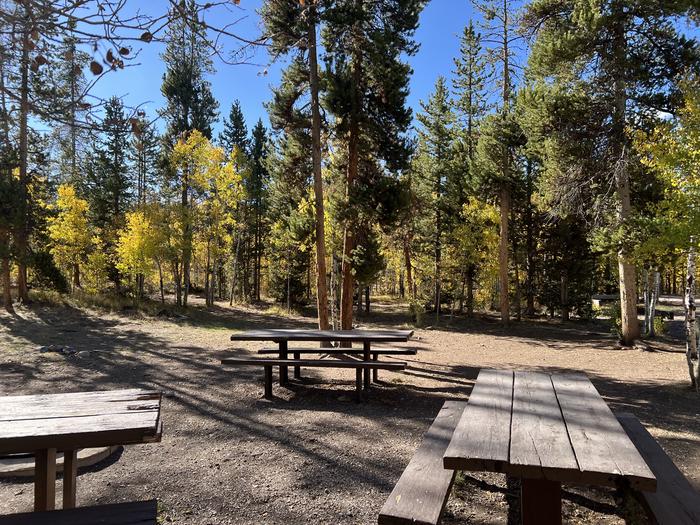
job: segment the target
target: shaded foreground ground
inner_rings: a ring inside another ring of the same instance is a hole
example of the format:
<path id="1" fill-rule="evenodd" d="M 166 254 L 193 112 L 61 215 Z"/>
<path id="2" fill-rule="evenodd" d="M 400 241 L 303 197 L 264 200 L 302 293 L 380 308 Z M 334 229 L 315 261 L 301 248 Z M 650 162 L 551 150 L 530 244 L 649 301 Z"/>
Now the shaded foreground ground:
<path id="1" fill-rule="evenodd" d="M 403 373 L 380 372 L 381 382 L 362 405 L 353 402 L 354 371 L 316 369 L 303 371 L 307 378 L 285 390 L 275 385 L 275 401 L 264 401 L 260 369 L 221 370 L 219 358 L 254 351 L 260 344 L 233 344 L 227 339 L 234 329 L 313 326 L 313 317 L 278 317 L 255 309 L 219 307 L 209 314 L 196 308 L 186 317 L 173 320 L 129 315 L 100 314 L 72 307 L 36 307 L 0 317 L 0 395 L 137 387 L 165 390 L 163 413 L 165 425 L 163 443 L 128 447 L 120 455 L 78 475 L 78 505 L 156 498 L 161 500 L 163 522 L 190 524 L 269 523 L 375 523 L 378 512 L 444 399 L 467 399 L 480 367 L 585 371 L 613 408 L 633 412 L 642 420 L 696 487 L 700 487 L 700 400 L 688 385 L 682 341 L 669 337 L 650 344 L 650 350 L 618 348 L 602 323 L 560 325 L 547 322 L 514 323 L 507 331 L 491 319 L 445 321 L 442 327 L 416 331 L 417 356 L 408 356 L 409 368 Z M 511 523 L 517 520 L 518 483 L 499 475 L 467 474 L 460 477 L 446 512 L 446 523 Z M 622 523 L 611 491 L 565 486 L 564 510 L 566 523 Z M 0 481 L 0 514 L 31 510 L 33 486 L 25 480 Z M 365 327 L 411 327 L 402 307 L 379 305 L 377 314 L 358 322 Z M 90 352 L 71 357 L 37 351 L 50 343 Z"/>

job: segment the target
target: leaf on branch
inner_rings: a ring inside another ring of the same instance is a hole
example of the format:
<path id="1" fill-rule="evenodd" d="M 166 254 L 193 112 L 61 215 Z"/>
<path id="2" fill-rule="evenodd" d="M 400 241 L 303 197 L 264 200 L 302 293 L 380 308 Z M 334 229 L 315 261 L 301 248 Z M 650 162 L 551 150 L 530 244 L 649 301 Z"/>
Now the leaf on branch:
<path id="1" fill-rule="evenodd" d="M 42 55 L 38 55 L 35 59 L 36 63 L 40 66 L 45 64 L 49 61 Z"/>
<path id="2" fill-rule="evenodd" d="M 140 39 L 145 42 L 149 43 L 153 40 L 153 36 L 151 32 L 147 31 L 140 36 Z"/>
<path id="3" fill-rule="evenodd" d="M 111 64 L 113 64 L 114 60 L 114 55 L 111 49 L 110 48 L 107 52 L 106 57 L 107 62 Z"/>
<path id="4" fill-rule="evenodd" d="M 129 48 L 125 47 L 121 47 L 119 50 L 119 54 L 122 56 L 128 56 L 130 52 Z"/>
<path id="5" fill-rule="evenodd" d="M 103 71 L 103 66 L 99 63 L 98 62 L 93 60 L 90 64 L 90 71 L 95 75 L 100 75 Z"/>

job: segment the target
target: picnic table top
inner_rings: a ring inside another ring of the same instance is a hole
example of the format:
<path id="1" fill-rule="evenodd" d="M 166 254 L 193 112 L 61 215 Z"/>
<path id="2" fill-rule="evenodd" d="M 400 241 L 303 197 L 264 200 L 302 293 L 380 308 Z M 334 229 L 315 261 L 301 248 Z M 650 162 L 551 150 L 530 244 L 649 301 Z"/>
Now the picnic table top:
<path id="1" fill-rule="evenodd" d="M 481 369 L 465 410 L 453 434 L 443 458 L 445 469 L 502 472 L 516 477 L 596 485 L 614 486 L 623 479 L 639 490 L 656 491 L 656 478 L 606 403 L 586 376 L 582 374 L 551 374 L 535 372 Z"/>
<path id="2" fill-rule="evenodd" d="M 38 450 L 54 448 L 61 450 L 152 442 L 160 440 L 162 429 L 160 414 L 161 392 L 136 389 L 121 390 L 14 396 L 0 397 L 0 454 L 31 452 Z"/>
<path id="3" fill-rule="evenodd" d="M 231 336 L 231 341 L 273 341 L 277 342 L 284 341 L 339 341 L 362 342 L 407 342 L 413 334 L 413 330 L 366 330 L 362 329 L 346 330 L 287 329 L 263 329 L 261 330 L 253 330 L 236 333 Z"/>

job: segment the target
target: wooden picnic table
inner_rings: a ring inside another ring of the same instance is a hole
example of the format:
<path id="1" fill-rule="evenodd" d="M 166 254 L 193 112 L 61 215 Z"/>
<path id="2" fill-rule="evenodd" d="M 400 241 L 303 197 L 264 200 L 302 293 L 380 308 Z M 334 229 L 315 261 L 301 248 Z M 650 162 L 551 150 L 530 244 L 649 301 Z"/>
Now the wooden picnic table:
<path id="1" fill-rule="evenodd" d="M 136 389 L 124 390 L 15 396 L 0 397 L 0 454 L 35 453 L 34 510 L 39 511 L 55 509 L 56 451 L 62 451 L 64 455 L 63 484 L 63 508 L 75 508 L 76 497 L 77 453 L 78 449 L 154 442 L 161 441 L 162 425 L 160 416 L 161 392 Z"/>
<path id="2" fill-rule="evenodd" d="M 444 467 L 451 470 L 501 472 L 521 479 L 522 524 L 561 524 L 561 482 L 609 486 L 628 485 L 636 490 L 656 491 L 656 478 L 606 403 L 586 376 L 582 374 L 551 374 L 536 372 L 482 369 L 463 413 L 443 457 Z"/>
<path id="3" fill-rule="evenodd" d="M 279 359 L 287 359 L 289 351 L 288 342 L 361 342 L 363 346 L 363 359 L 368 362 L 371 357 L 371 343 L 407 342 L 413 334 L 413 330 L 366 330 L 362 329 L 348 330 L 283 329 L 282 329 L 264 329 L 240 332 L 231 336 L 231 341 L 271 341 L 279 344 Z M 280 385 L 288 383 L 288 370 L 287 366 L 280 366 Z M 367 390 L 370 385 L 370 371 L 367 367 L 364 372 L 364 385 Z M 298 367 L 295 367 L 295 375 L 298 375 Z"/>

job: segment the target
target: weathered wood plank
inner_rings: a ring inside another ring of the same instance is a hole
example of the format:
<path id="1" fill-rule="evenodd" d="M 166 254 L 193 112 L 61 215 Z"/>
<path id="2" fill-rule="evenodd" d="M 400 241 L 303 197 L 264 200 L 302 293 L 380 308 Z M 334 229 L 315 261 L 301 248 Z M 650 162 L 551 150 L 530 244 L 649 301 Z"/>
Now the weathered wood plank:
<path id="1" fill-rule="evenodd" d="M 153 391 L 138 389 L 128 389 L 124 390 L 116 390 L 46 394 L 16 395 L 0 397 L 0 407 L 11 406 L 15 404 L 25 405 L 28 404 L 40 405 L 46 403 L 54 405 L 59 405 L 67 403 L 90 402 L 99 400 L 108 401 L 127 401 L 131 400 L 136 401 L 161 398 L 161 393 L 157 391 Z"/>
<path id="2" fill-rule="evenodd" d="M 438 524 L 456 473 L 443 467 L 442 458 L 454 431 L 468 403 L 457 401 L 446 401 L 429 429 L 424 436 L 421 444 L 395 486 L 380 512 L 378 520 L 379 525 L 416 524 Z"/>
<path id="3" fill-rule="evenodd" d="M 509 458 L 510 426 L 513 390 L 513 372 L 504 370 L 481 369 L 465 410 L 456 428 L 444 455 L 444 467 L 448 469 L 501 472 Z"/>
<path id="4" fill-rule="evenodd" d="M 560 410 L 550 376 L 544 373 L 515 371 L 514 381 L 510 444 L 510 457 L 507 472 L 515 476 L 534 479 L 544 479 L 556 481 L 575 481 L 578 476 L 578 465 L 570 443 L 565 423 Z"/>
<path id="5" fill-rule="evenodd" d="M 0 516 L 0 525 L 156 525 L 157 511 L 157 500 L 121 503 L 55 511 L 26 513 Z"/>
<path id="6" fill-rule="evenodd" d="M 624 477 L 634 489 L 656 491 L 656 480 L 653 474 L 606 403 L 586 376 L 582 374 L 552 374 L 552 381 L 567 427 L 570 439 L 581 473 L 580 481 L 585 483 L 615 486 L 620 477 Z"/>
<path id="7" fill-rule="evenodd" d="M 147 400 L 145 401 L 127 401 L 107 403 L 103 402 L 72 404 L 57 409 L 57 406 L 45 404 L 39 406 L 25 405 L 15 405 L 0 414 L 0 421 L 9 421 L 28 420 L 105 415 L 115 415 L 142 412 L 158 413 L 160 406 L 158 401 Z"/>
<path id="8" fill-rule="evenodd" d="M 265 330 L 254 330 L 237 333 L 231 336 L 231 341 L 320 341 L 371 342 L 405 342 L 413 335 L 413 330 L 340 330 L 336 331 L 330 330 L 284 329 L 269 329 Z"/>
<path id="9" fill-rule="evenodd" d="M 634 415 L 627 413 L 619 413 L 617 417 L 622 426 L 643 457 L 657 479 L 657 492 L 642 492 L 641 496 L 659 525 L 696 525 L 700 523 L 700 494 L 696 491 L 659 444 Z"/>

